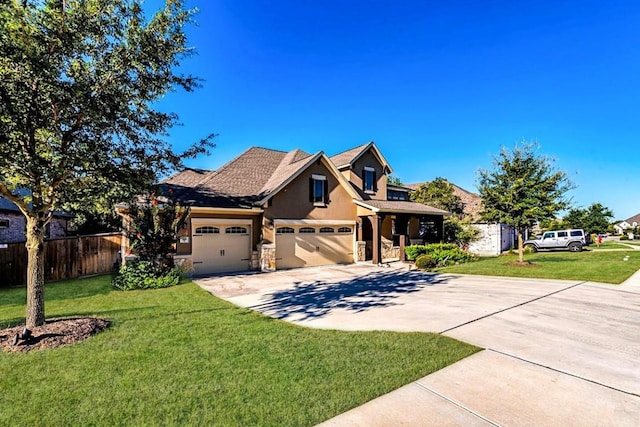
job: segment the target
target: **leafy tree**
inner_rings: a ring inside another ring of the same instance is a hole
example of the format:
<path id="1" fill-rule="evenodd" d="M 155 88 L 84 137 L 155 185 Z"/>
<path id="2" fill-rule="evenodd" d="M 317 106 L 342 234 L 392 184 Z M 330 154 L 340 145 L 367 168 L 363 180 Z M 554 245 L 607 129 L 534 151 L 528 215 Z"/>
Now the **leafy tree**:
<path id="1" fill-rule="evenodd" d="M 393 175 L 389 175 L 387 178 L 387 180 L 388 184 L 400 186 L 404 185 L 399 177 Z"/>
<path id="2" fill-rule="evenodd" d="M 445 219 L 444 224 L 444 241 L 447 243 L 454 243 L 466 250 L 471 242 L 477 240 L 480 235 L 480 230 L 471 224 L 471 219 L 467 217 L 461 219 L 455 216 L 452 216 Z"/>
<path id="3" fill-rule="evenodd" d="M 172 198 L 170 194 L 168 196 L 152 194 L 142 198 L 135 203 L 130 204 L 126 214 L 125 231 L 130 243 L 130 247 L 140 260 L 153 263 L 161 275 L 173 267 L 173 258 L 171 254 L 175 253 L 175 248 L 178 232 L 186 223 L 190 208 L 181 205 Z"/>
<path id="4" fill-rule="evenodd" d="M 561 229 L 570 228 L 562 219 L 557 218 L 553 218 L 551 219 L 541 220 L 539 223 L 540 228 L 545 231 L 550 230 L 557 230 Z"/>
<path id="5" fill-rule="evenodd" d="M 565 173 L 557 170 L 553 166 L 553 162 L 549 157 L 536 155 L 537 144 L 523 142 L 515 146 L 513 150 L 502 148 L 500 154 L 494 158 L 494 170 L 479 170 L 479 192 L 482 198 L 483 210 L 481 214 L 483 219 L 512 225 L 517 229 L 519 261 L 524 263 L 523 248 L 523 233 L 537 222 L 554 218 L 559 211 L 567 208 L 569 202 L 565 197 L 566 193 L 573 187 Z"/>
<path id="6" fill-rule="evenodd" d="M 459 216 L 463 215 L 464 204 L 459 196 L 455 194 L 453 186 L 444 178 L 438 177 L 432 181 L 420 185 L 411 195 L 412 201 L 445 210 Z"/>
<path id="7" fill-rule="evenodd" d="M 469 243 L 477 239 L 479 235 L 479 230 L 472 226 L 469 219 L 464 219 L 464 204 L 459 196 L 455 194 L 454 187 L 444 178 L 438 177 L 432 181 L 420 185 L 411 195 L 411 199 L 415 202 L 420 203 L 448 211 L 455 215 L 444 219 L 444 241 L 448 243 L 455 243 L 461 247 L 467 247 Z"/>
<path id="8" fill-rule="evenodd" d="M 28 251 L 26 324 L 29 328 L 44 324 L 44 276 L 43 241 L 45 227 L 55 210 L 66 204 L 87 203 L 87 197 L 97 198 L 118 186 L 132 188 L 140 192 L 160 175 L 179 166 L 182 159 L 205 152 L 212 146 L 210 135 L 181 154 L 175 153 L 164 139 L 169 128 L 177 123 L 177 115 L 156 110 L 154 103 L 170 91 L 178 89 L 192 91 L 200 84 L 194 76 L 178 74 L 176 70 L 181 61 L 192 53 L 183 30 L 192 21 L 195 11 L 184 9 L 183 0 L 167 0 L 164 8 L 148 20 L 137 0 L 4 0 L 0 9 L 0 166 L 0 194 L 17 205 L 26 218 L 26 246 Z"/>
<path id="9" fill-rule="evenodd" d="M 563 222 L 567 225 L 567 228 L 580 228 L 584 229 L 585 233 L 591 234 L 595 233 L 597 234 L 606 232 L 609 228 L 611 219 L 613 218 L 613 212 L 608 208 L 599 203 L 595 203 L 584 209 L 576 208 L 569 210 L 568 214 L 563 218 Z"/>
<path id="10" fill-rule="evenodd" d="M 126 234 L 129 241 L 129 245 L 136 255 L 136 259 L 128 261 L 121 268 L 119 274 L 111 281 L 115 288 L 123 290 L 170 286 L 178 283 L 180 276 L 180 271 L 174 271 L 174 261 L 172 255 L 175 251 L 178 233 L 186 224 L 190 209 L 186 206 L 182 206 L 171 197 L 171 188 L 166 195 L 157 195 L 153 193 L 146 197 L 141 197 L 134 203 L 129 204 L 124 213 Z"/>

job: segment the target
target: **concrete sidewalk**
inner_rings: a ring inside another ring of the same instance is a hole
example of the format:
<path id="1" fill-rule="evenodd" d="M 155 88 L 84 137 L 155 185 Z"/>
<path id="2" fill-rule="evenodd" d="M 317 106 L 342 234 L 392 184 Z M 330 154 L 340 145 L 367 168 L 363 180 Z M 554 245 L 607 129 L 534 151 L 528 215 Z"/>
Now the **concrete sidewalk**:
<path id="1" fill-rule="evenodd" d="M 397 264 L 389 268 L 357 265 L 283 271 L 270 274 L 232 276 L 199 280 L 202 287 L 230 301 L 300 325 L 333 329 L 420 331 L 436 332 L 480 346 L 486 350 L 325 422 L 323 426 L 469 425 L 640 426 L 640 272 L 619 286 L 584 282 L 453 275 L 438 275 L 408 270 L 407 265 Z"/>

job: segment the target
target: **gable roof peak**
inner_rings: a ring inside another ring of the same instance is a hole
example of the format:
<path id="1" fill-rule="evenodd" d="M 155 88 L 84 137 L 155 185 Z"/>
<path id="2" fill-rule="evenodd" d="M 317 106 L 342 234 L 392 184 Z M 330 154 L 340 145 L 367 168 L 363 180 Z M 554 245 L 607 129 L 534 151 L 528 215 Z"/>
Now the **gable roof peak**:
<path id="1" fill-rule="evenodd" d="M 329 158 L 339 170 L 341 169 L 353 166 L 357 159 L 369 150 L 373 150 L 374 155 L 376 156 L 383 167 L 390 173 L 392 172 L 391 167 L 377 147 L 373 140 L 364 144 L 337 154 Z"/>

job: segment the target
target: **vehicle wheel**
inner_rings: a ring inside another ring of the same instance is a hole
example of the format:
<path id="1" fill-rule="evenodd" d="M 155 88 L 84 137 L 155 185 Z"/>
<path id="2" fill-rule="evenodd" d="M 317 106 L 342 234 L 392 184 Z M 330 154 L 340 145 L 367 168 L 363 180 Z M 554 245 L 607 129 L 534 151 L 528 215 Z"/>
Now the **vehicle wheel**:
<path id="1" fill-rule="evenodd" d="M 582 245 L 579 243 L 573 242 L 571 243 L 570 243 L 568 247 L 570 251 L 574 252 L 578 252 L 582 250 Z"/>
<path id="2" fill-rule="evenodd" d="M 537 247 L 535 245 L 529 244 L 524 246 L 524 249 L 529 251 L 529 252 L 533 253 L 537 252 Z"/>

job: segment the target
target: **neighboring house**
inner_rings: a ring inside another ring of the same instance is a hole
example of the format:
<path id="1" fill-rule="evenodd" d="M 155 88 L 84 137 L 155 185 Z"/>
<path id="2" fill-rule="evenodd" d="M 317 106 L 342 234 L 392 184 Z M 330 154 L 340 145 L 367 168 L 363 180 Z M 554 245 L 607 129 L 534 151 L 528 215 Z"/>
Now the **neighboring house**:
<path id="1" fill-rule="evenodd" d="M 470 192 L 452 183 L 447 181 L 452 186 L 454 194 L 459 197 L 463 205 L 463 212 L 465 216 L 469 216 L 475 221 L 480 219 L 480 215 L 482 200 L 478 194 Z M 408 184 L 406 187 L 412 192 L 427 182 L 423 183 Z"/>
<path id="2" fill-rule="evenodd" d="M 420 239 L 420 229 L 424 230 L 428 241 L 441 241 L 443 234 L 443 218 L 449 212 L 408 201 L 408 191 L 405 187 L 387 185 L 387 175 L 391 173 L 391 168 L 375 144 L 371 142 L 330 157 L 321 152 L 310 154 L 298 149 L 288 152 L 252 147 L 216 171 L 187 169 L 162 182 L 183 203 L 190 205 L 189 227 L 181 231 L 175 259 L 198 274 L 267 269 L 278 269 L 355 262 L 369 260 L 375 263 L 399 258 L 401 236 L 410 239 Z"/>
<path id="3" fill-rule="evenodd" d="M 15 204 L 5 198 L 0 197 L 0 243 L 14 243 L 26 241 L 26 219 Z M 69 229 L 69 222 L 73 216 L 63 212 L 56 212 L 45 230 L 45 238 L 50 239 L 66 237 Z"/>
<path id="4" fill-rule="evenodd" d="M 624 234 L 628 229 L 634 229 L 640 225 L 640 214 L 637 214 L 623 221 L 617 223 L 613 226 L 615 230 L 618 235 Z"/>
<path id="5" fill-rule="evenodd" d="M 453 188 L 454 194 L 458 196 L 463 204 L 463 214 L 471 219 L 475 223 L 471 224 L 481 232 L 477 240 L 469 244 L 468 251 L 484 256 L 493 255 L 499 255 L 515 246 L 516 238 L 515 230 L 512 226 L 504 224 L 490 223 L 481 222 L 480 213 L 482 209 L 482 198 L 477 194 L 466 190 L 450 182 L 449 183 Z M 409 184 L 407 187 L 414 190 L 424 183 Z"/>

